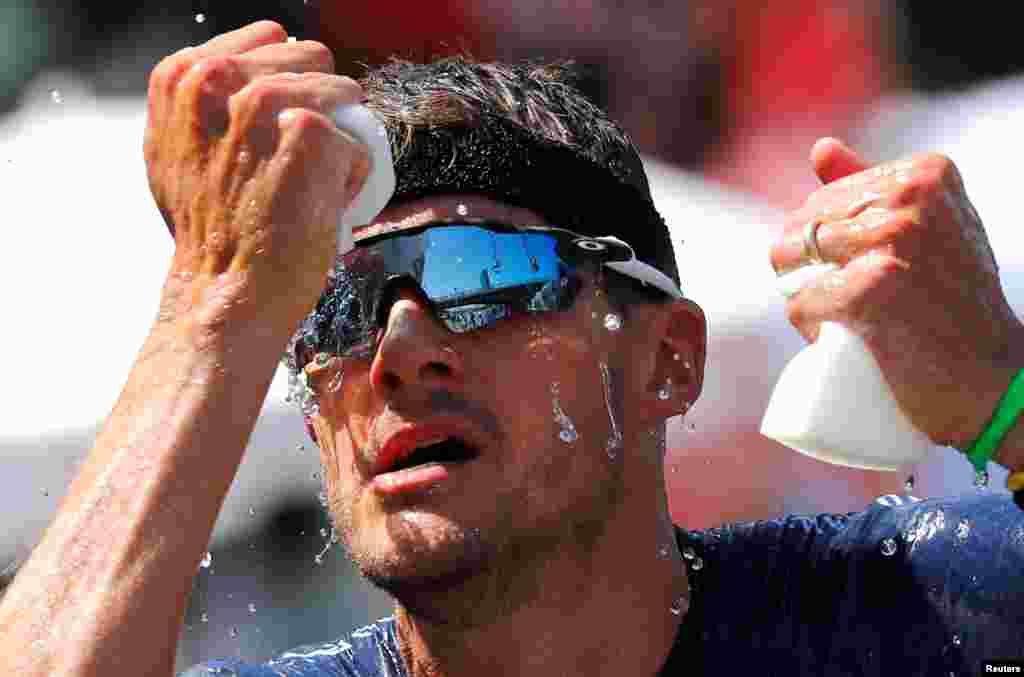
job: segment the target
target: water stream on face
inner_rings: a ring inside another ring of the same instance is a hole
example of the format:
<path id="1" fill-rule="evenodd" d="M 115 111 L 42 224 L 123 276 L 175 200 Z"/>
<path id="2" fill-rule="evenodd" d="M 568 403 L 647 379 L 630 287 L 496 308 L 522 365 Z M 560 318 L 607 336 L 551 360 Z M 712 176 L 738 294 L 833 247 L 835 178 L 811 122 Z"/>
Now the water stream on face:
<path id="1" fill-rule="evenodd" d="M 340 392 L 344 381 L 344 369 L 339 365 L 336 372 L 327 385 L 327 391 L 332 394 Z"/>
<path id="2" fill-rule="evenodd" d="M 314 563 L 319 566 L 323 563 L 325 556 L 330 549 L 337 541 L 337 536 L 334 528 L 332 527 L 327 541 L 320 552 L 314 557 Z M 324 534 L 323 530 L 321 530 L 321 534 Z"/>
<path id="3" fill-rule="evenodd" d="M 671 379 L 669 378 L 657 391 L 657 398 L 664 401 L 670 399 L 672 392 L 672 388 Z"/>
<path id="4" fill-rule="evenodd" d="M 552 401 L 554 420 L 561 428 L 559 434 L 559 438 L 564 442 L 568 444 L 575 442 L 578 438 L 578 434 L 572 421 L 561 408 L 559 400 L 559 384 L 556 382 L 552 382 L 550 388 L 552 396 Z"/>
<path id="5" fill-rule="evenodd" d="M 618 450 L 623 446 L 623 437 L 618 425 L 613 411 L 611 387 L 611 377 L 609 368 L 607 364 L 603 362 L 599 362 L 599 366 L 601 374 L 606 408 L 608 412 L 611 430 L 611 436 L 606 444 L 606 452 L 610 460 L 615 460 L 618 454 Z"/>

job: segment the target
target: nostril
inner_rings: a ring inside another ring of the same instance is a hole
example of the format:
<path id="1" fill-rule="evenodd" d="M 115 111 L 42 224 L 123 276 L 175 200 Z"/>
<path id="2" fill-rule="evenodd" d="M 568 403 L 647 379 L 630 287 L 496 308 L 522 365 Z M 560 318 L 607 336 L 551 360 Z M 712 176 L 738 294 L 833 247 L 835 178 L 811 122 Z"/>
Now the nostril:
<path id="1" fill-rule="evenodd" d="M 453 371 L 449 365 L 441 362 L 432 361 L 427 363 L 423 368 L 424 373 L 428 373 L 444 377 L 452 377 Z"/>
<path id="2" fill-rule="evenodd" d="M 394 391 L 400 386 L 400 380 L 398 376 L 392 372 L 386 371 L 381 376 L 381 384 L 388 390 Z"/>

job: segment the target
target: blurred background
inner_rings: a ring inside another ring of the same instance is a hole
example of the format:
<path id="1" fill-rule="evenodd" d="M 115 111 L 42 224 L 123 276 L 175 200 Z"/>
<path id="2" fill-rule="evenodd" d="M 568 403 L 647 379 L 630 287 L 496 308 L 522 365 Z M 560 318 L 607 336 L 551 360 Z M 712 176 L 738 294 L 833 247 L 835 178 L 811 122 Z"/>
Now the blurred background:
<path id="1" fill-rule="evenodd" d="M 711 331 L 705 392 L 687 419 L 670 425 L 667 480 L 676 523 L 691 528 L 797 512 L 859 510 L 877 495 L 908 491 L 923 497 L 974 491 L 969 465 L 949 449 L 938 449 L 908 476 L 833 468 L 763 439 L 756 431 L 778 372 L 803 343 L 785 320 L 767 260 L 768 245 L 780 230 L 782 211 L 797 206 L 817 184 L 807 162 L 810 145 L 823 134 L 844 138 L 878 161 L 929 148 L 947 153 L 957 163 L 990 236 L 1009 298 L 1020 316 L 1024 308 L 1024 256 L 1014 217 L 1017 159 L 1024 150 L 1024 84 L 1009 3 L 980 3 L 969 8 L 919 0 L 661 1 L 651 0 L 419 0 L 406 3 L 251 0 L 245 3 L 187 2 L 143 3 L 131 9 L 99 1 L 4 0 L 0 8 L 0 196 L 4 209 L 0 270 L 4 353 L 9 356 L 0 431 L 0 588 L 28 555 L 116 397 L 152 319 L 172 247 L 149 193 L 141 151 L 148 74 L 161 57 L 260 18 L 276 19 L 298 38 L 322 40 L 336 52 L 339 72 L 356 76 L 393 55 L 418 60 L 464 51 L 484 59 L 573 58 L 581 65 L 581 88 L 625 127 L 644 155 L 656 202 L 673 231 L 685 291 L 706 309 Z M 209 566 L 199 569 L 180 646 L 179 668 L 216 656 L 264 657 L 301 643 L 327 640 L 391 612 L 388 599 L 359 580 L 333 536 L 319 503 L 318 457 L 279 372 L 210 545 Z M 993 472 L 993 492 L 1006 475 Z"/>

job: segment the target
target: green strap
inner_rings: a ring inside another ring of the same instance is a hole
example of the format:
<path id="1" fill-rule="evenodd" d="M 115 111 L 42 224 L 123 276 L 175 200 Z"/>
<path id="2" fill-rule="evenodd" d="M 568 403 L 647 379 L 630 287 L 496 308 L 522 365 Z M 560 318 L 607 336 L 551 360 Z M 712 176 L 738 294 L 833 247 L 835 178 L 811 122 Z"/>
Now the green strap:
<path id="1" fill-rule="evenodd" d="M 1024 369 L 1020 369 L 999 402 L 994 414 L 985 429 L 969 448 L 964 452 L 978 473 L 984 472 L 995 451 L 1000 447 L 1006 435 L 1013 426 L 1024 409 Z"/>

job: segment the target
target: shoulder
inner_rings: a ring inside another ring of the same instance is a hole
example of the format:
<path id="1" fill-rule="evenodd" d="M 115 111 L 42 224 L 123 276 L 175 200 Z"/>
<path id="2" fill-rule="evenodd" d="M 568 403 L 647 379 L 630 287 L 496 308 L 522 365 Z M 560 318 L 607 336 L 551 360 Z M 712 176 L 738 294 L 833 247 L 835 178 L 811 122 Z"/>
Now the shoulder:
<path id="1" fill-rule="evenodd" d="M 963 655 L 994 656 L 1018 646 L 1010 655 L 1018 655 L 1024 620 L 1024 514 L 1007 494 L 983 491 L 948 499 L 913 500 L 906 497 L 881 497 L 861 512 L 839 515 L 796 516 L 724 526 L 703 531 L 680 532 L 680 545 L 690 565 L 692 625 L 706 641 L 718 638 L 729 645 L 780 649 L 800 647 L 807 661 L 838 660 L 858 647 L 875 647 L 875 656 L 899 654 L 914 645 L 926 656 L 941 656 L 956 628 Z M 744 608 L 742 617 L 728 610 Z"/>
<path id="2" fill-rule="evenodd" d="M 361 677 L 406 677 L 401 657 L 393 618 L 386 618 L 356 630 L 334 641 L 318 644 L 301 646 L 285 652 L 261 664 L 253 664 L 234 659 L 208 661 L 182 673 L 180 677 L 198 677 L 213 674 L 234 675 L 241 677 L 324 677 L 328 676 Z"/>
<path id="3" fill-rule="evenodd" d="M 792 515 L 780 518 L 732 524 L 705 530 L 691 531 L 679 530 L 680 545 L 703 551 L 706 557 L 714 558 L 740 553 L 760 552 L 765 555 L 847 553 L 878 551 L 887 557 L 908 548 L 916 551 L 932 541 L 978 548 L 1006 545 L 1024 547 L 1024 514 L 1007 494 L 982 491 L 951 498 L 921 500 L 910 496 L 888 495 L 879 497 L 861 512 L 804 516 Z M 893 545 L 886 540 L 893 539 L 898 547 L 897 552 L 890 552 Z"/>

